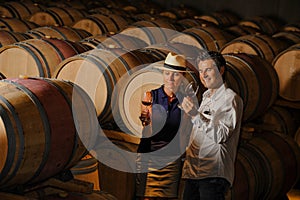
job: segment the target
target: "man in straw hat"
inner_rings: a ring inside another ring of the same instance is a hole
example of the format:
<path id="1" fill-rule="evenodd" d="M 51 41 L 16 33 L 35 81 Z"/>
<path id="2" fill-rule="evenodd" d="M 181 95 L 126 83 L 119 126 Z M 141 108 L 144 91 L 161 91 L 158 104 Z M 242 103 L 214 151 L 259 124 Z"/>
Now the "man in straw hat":
<path id="1" fill-rule="evenodd" d="M 191 128 L 190 120 L 178 106 L 184 96 L 180 89 L 184 81 L 186 72 L 188 72 L 187 63 L 185 56 L 170 52 L 164 61 L 158 63 L 155 68 L 160 69 L 163 77 L 163 84 L 158 88 L 146 92 L 142 99 L 141 112 L 141 119 L 143 127 L 143 136 L 138 147 L 138 152 L 140 156 L 137 160 L 137 169 L 142 172 L 137 174 L 136 183 L 136 193 L 137 199 L 178 199 L 178 190 L 181 174 L 182 163 L 181 158 L 182 152 L 180 146 L 183 141 L 188 142 L 189 135 L 183 135 L 190 132 L 189 127 Z"/>

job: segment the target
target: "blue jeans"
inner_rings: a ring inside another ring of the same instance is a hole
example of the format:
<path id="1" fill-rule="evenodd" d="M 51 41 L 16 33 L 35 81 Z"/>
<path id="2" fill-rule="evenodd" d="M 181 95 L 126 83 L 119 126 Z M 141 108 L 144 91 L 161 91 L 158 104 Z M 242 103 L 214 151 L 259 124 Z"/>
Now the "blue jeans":
<path id="1" fill-rule="evenodd" d="M 206 178 L 204 179 L 186 179 L 185 181 L 185 185 L 183 197 L 183 200 L 223 200 L 225 199 L 225 195 L 230 185 L 228 181 L 226 179 L 222 178 Z"/>

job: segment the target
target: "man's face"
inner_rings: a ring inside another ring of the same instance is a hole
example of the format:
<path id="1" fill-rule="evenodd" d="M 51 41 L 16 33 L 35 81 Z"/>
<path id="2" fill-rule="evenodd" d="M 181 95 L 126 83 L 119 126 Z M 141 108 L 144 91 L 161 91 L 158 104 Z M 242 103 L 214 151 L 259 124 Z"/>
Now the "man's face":
<path id="1" fill-rule="evenodd" d="M 209 60 L 201 61 L 200 61 L 198 65 L 199 75 L 201 81 L 204 86 L 205 87 L 209 89 L 215 89 L 219 87 L 223 82 L 222 75 L 223 71 L 222 69 L 220 74 L 220 72 L 212 59 L 207 59 Z"/>

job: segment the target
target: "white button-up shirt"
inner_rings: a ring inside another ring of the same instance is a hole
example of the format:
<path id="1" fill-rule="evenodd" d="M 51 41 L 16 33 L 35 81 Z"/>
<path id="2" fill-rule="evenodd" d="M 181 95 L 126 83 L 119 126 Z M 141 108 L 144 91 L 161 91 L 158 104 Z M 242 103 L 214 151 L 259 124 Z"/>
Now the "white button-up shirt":
<path id="1" fill-rule="evenodd" d="M 224 85 L 217 89 L 213 95 L 210 95 L 210 90 L 204 92 L 201 104 L 198 111 L 204 115 L 209 120 L 205 120 L 198 114 L 192 119 L 193 127 L 189 146 L 186 152 L 186 159 L 183 167 L 182 178 L 199 179 L 211 177 L 221 177 L 227 179 L 232 186 L 234 175 L 234 164 L 236 156 L 243 110 L 243 103 L 241 98 L 232 90 Z"/>

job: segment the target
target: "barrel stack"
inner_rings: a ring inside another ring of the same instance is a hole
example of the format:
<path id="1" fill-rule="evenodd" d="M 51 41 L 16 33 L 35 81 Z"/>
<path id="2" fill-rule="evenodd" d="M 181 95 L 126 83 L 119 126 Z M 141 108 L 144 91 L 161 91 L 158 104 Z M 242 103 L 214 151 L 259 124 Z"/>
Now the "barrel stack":
<path id="1" fill-rule="evenodd" d="M 123 151 L 135 153 L 138 145 L 142 127 L 138 118 L 140 98 L 143 91 L 159 86 L 162 82 L 161 74 L 151 65 L 164 59 L 169 51 L 185 54 L 188 59 L 188 67 L 195 72 L 188 75 L 187 80 L 200 83 L 194 62 L 200 48 L 222 52 L 227 63 L 227 75 L 228 85 L 242 97 L 244 104 L 244 112 L 240 143 L 236 163 L 236 174 L 233 186 L 226 199 L 285 199 L 288 192 L 299 185 L 300 163 L 300 106 L 299 85 L 300 30 L 299 25 L 291 23 L 283 24 L 275 19 L 263 16 L 243 19 L 234 13 L 222 10 L 209 13 L 202 13 L 183 5 L 166 10 L 153 2 L 135 1 L 103 1 L 89 0 L 84 2 L 75 0 L 65 2 L 49 1 L 32 1 L 9 1 L 0 4 L 0 109 L 0 189 L 0 199 L 114 199 L 131 200 L 135 198 L 135 174 L 114 169 L 99 160 L 95 148 L 104 148 L 112 143 L 118 148 L 102 150 L 112 160 L 126 165 L 129 161 Z M 99 144 L 99 137 L 107 137 L 109 140 Z M 201 101 L 202 88 L 197 96 Z"/>

